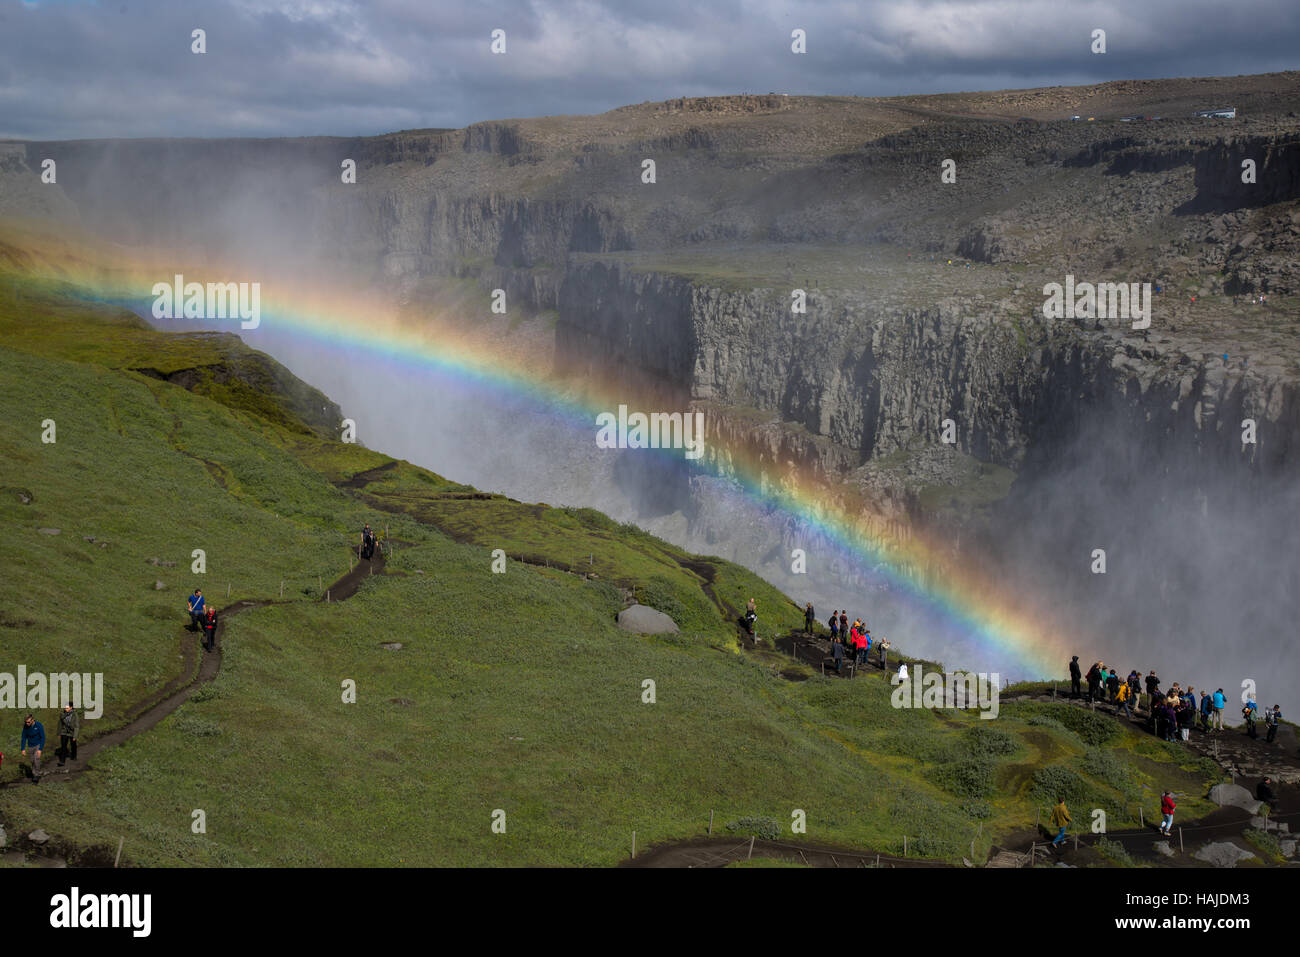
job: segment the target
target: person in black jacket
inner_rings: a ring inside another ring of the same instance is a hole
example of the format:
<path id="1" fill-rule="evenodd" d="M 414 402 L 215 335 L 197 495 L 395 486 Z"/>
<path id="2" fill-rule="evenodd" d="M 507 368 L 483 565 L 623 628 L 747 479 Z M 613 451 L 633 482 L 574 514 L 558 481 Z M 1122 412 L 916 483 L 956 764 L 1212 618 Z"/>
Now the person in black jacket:
<path id="1" fill-rule="evenodd" d="M 363 536 L 361 550 L 361 557 L 366 560 L 371 560 L 375 549 L 376 538 L 368 523 L 365 523 L 363 531 Z"/>
<path id="2" fill-rule="evenodd" d="M 205 641 L 205 648 L 207 652 L 211 652 L 214 648 L 215 644 L 215 633 L 217 629 L 218 619 L 216 611 L 214 606 L 208 604 L 206 613 L 201 621 L 203 629 Z"/>
<path id="3" fill-rule="evenodd" d="M 1081 693 L 1081 685 L 1082 673 L 1081 668 L 1078 662 L 1078 656 L 1074 655 L 1069 665 L 1069 672 L 1071 680 L 1071 698 L 1076 699 L 1080 697 Z"/>
<path id="4" fill-rule="evenodd" d="M 59 724 L 60 746 L 57 754 L 59 766 L 64 766 L 67 759 L 77 761 L 77 740 L 79 732 L 80 720 L 79 716 L 73 708 L 72 702 L 68 702 L 59 718 Z"/>
<path id="5" fill-rule="evenodd" d="M 805 630 L 808 635 L 812 635 L 815 618 L 815 614 L 813 606 L 810 602 L 806 604 L 805 613 Z"/>

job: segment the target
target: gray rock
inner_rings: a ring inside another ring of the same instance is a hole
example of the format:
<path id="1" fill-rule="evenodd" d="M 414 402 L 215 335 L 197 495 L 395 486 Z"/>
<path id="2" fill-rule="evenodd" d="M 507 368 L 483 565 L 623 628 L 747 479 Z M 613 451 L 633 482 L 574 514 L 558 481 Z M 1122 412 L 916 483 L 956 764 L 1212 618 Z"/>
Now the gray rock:
<path id="1" fill-rule="evenodd" d="M 1209 798 L 1220 806 L 1233 806 L 1242 808 L 1252 815 L 1256 814 L 1262 803 L 1254 799 L 1246 788 L 1235 784 L 1219 784 L 1210 789 Z"/>
<path id="2" fill-rule="evenodd" d="M 1209 863 L 1213 866 L 1231 868 L 1236 866 L 1241 861 L 1256 858 L 1256 855 L 1229 842 L 1215 842 L 1204 846 L 1193 854 L 1196 859 Z"/>
<path id="3" fill-rule="evenodd" d="M 164 582 L 160 580 L 156 580 L 153 586 L 154 590 L 164 590 L 167 586 Z"/>
<path id="4" fill-rule="evenodd" d="M 1297 841 L 1293 839 L 1289 840 L 1285 840 L 1280 842 L 1281 853 L 1286 857 L 1292 857 L 1296 854 Z M 4 846 L 1 842 L 0 846 Z"/>
<path id="5" fill-rule="evenodd" d="M 37 530 L 39 533 L 49 535 L 57 535 L 61 534 L 61 530 L 56 528 L 41 528 Z"/>
<path id="6" fill-rule="evenodd" d="M 50 840 L 50 836 L 42 829 L 38 828 L 28 834 L 28 840 L 32 843 L 38 845 L 42 845 L 46 843 Z"/>
<path id="7" fill-rule="evenodd" d="M 659 611 L 644 605 L 635 604 L 621 611 L 617 617 L 617 624 L 625 630 L 642 634 L 676 633 L 680 630 L 671 617 Z"/>
<path id="8" fill-rule="evenodd" d="M 390 650 L 394 651 L 403 649 L 403 644 L 400 642 L 380 642 L 380 647 L 386 650 Z"/>
<path id="9" fill-rule="evenodd" d="M 1168 841 L 1158 841 L 1153 844 L 1155 851 L 1163 856 L 1172 857 L 1176 855 Z"/>
<path id="10" fill-rule="evenodd" d="M 0 824 L 0 850 L 7 846 L 7 835 L 4 827 Z"/>

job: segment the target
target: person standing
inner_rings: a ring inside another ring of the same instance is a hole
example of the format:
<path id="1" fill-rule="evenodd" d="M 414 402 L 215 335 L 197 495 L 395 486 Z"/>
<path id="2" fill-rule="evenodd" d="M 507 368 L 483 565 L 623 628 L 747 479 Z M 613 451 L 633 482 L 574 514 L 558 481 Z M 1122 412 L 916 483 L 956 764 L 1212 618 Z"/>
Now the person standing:
<path id="1" fill-rule="evenodd" d="M 849 623 L 847 614 L 845 610 L 842 610 L 839 617 L 840 627 L 840 635 L 842 641 L 847 640 L 849 629 Z"/>
<path id="2" fill-rule="evenodd" d="M 1050 819 L 1051 825 L 1059 828 L 1057 835 L 1051 843 L 1054 848 L 1058 848 L 1064 842 L 1067 826 L 1072 822 L 1064 798 L 1059 796 Z"/>
<path id="3" fill-rule="evenodd" d="M 1129 675 L 1127 681 L 1130 688 L 1130 694 L 1129 698 L 1135 713 L 1140 709 L 1141 681 L 1141 676 L 1136 670 L 1132 670 Z"/>
<path id="4" fill-rule="evenodd" d="M 39 783 L 41 758 L 45 743 L 45 733 L 42 723 L 36 720 L 32 714 L 28 714 L 25 719 L 20 741 L 20 755 L 26 756 L 29 747 L 32 751 L 31 762 L 33 784 Z"/>
<path id="5" fill-rule="evenodd" d="M 1213 699 L 1208 689 L 1203 691 L 1200 703 L 1200 709 L 1201 727 L 1203 732 L 1208 733 L 1211 728 L 1211 718 L 1213 710 Z"/>
<path id="6" fill-rule="evenodd" d="M 1078 656 L 1074 655 L 1069 665 L 1069 671 L 1071 682 L 1071 699 L 1078 699 L 1081 694 L 1081 689 L 1082 671 L 1078 661 Z"/>
<path id="7" fill-rule="evenodd" d="M 815 620 L 815 614 L 812 602 L 807 602 L 805 610 L 805 628 L 806 632 L 810 637 L 813 633 L 813 628 Z"/>
<path id="8" fill-rule="evenodd" d="M 1162 822 L 1160 826 L 1160 832 L 1166 836 L 1170 836 L 1173 823 L 1174 814 L 1176 809 L 1176 803 L 1171 791 L 1167 790 L 1162 793 L 1161 804 Z"/>
<path id="9" fill-rule="evenodd" d="M 1126 682 L 1120 685 L 1116 695 L 1117 707 L 1117 711 L 1123 711 L 1130 720 L 1134 717 L 1129 704 L 1132 693 L 1132 687 Z"/>
<path id="10" fill-rule="evenodd" d="M 1226 706 L 1226 697 L 1222 688 L 1218 688 L 1213 696 L 1212 727 L 1219 731 L 1224 730 L 1223 717 L 1223 711 Z"/>
<path id="11" fill-rule="evenodd" d="M 361 550 L 361 557 L 366 560 L 370 560 L 374 552 L 376 540 L 374 533 L 371 529 L 369 523 L 365 523 L 363 530 L 363 534 Z"/>
<path id="12" fill-rule="evenodd" d="M 859 655 L 858 662 L 861 666 L 866 666 L 868 661 L 868 656 L 871 648 L 872 640 L 869 630 L 864 627 L 859 637 L 858 648 Z"/>
<path id="13" fill-rule="evenodd" d="M 888 650 L 891 646 L 887 638 L 881 637 L 878 643 L 878 651 L 880 667 L 882 672 L 887 670 L 887 656 Z"/>
<path id="14" fill-rule="evenodd" d="M 77 742 L 80 724 L 80 717 L 74 709 L 72 702 L 68 702 L 60 715 L 59 721 L 60 746 L 57 753 L 59 766 L 64 766 L 67 759 L 77 761 Z"/>
<path id="15" fill-rule="evenodd" d="M 1265 712 L 1265 721 L 1267 728 L 1266 743 L 1272 743 L 1275 739 L 1280 724 L 1281 716 L 1280 706 L 1276 704 L 1271 709 Z"/>
<path id="16" fill-rule="evenodd" d="M 838 611 L 833 611 L 833 612 L 829 620 L 829 626 L 832 643 L 839 635 L 839 628 Z"/>
<path id="17" fill-rule="evenodd" d="M 1121 681 L 1116 670 L 1112 669 L 1106 677 L 1106 687 L 1109 700 L 1112 704 L 1116 703 Z"/>
<path id="18" fill-rule="evenodd" d="M 832 653 L 835 663 L 835 669 L 837 674 L 841 672 L 844 656 L 844 646 L 837 634 L 832 640 Z"/>

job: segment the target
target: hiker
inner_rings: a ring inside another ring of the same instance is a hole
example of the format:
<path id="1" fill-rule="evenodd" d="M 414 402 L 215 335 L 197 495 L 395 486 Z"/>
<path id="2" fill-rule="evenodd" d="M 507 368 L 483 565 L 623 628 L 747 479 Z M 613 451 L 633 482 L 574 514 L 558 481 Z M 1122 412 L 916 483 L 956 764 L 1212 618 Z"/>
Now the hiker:
<path id="1" fill-rule="evenodd" d="M 28 748 L 32 749 L 33 753 L 31 758 L 32 778 L 34 784 L 39 783 L 41 758 L 45 743 L 45 733 L 42 723 L 36 720 L 30 712 L 25 718 L 20 741 L 20 755 L 26 756 Z"/>
<path id="2" fill-rule="evenodd" d="M 1116 702 L 1121 682 L 1116 670 L 1111 670 L 1106 680 L 1106 686 L 1109 699 L 1112 704 Z"/>
<path id="3" fill-rule="evenodd" d="M 1119 685 L 1116 696 L 1117 708 L 1117 712 L 1122 711 L 1126 714 L 1130 720 L 1134 718 L 1129 703 L 1132 696 L 1132 686 L 1126 682 Z"/>
<path id="4" fill-rule="evenodd" d="M 1213 710 L 1213 700 L 1209 691 L 1205 690 L 1202 694 L 1200 705 L 1201 730 L 1207 734 L 1210 730 L 1210 723 Z"/>
<path id="5" fill-rule="evenodd" d="M 835 669 L 837 674 L 841 672 L 844 656 L 844 646 L 837 634 L 832 640 L 832 653 L 835 663 Z"/>
<path id="6" fill-rule="evenodd" d="M 216 611 L 213 606 L 208 606 L 207 610 L 203 619 L 202 624 L 205 639 L 204 643 L 206 651 L 210 653 L 213 649 L 215 644 L 215 634 L 218 620 Z"/>
<path id="7" fill-rule="evenodd" d="M 1173 822 L 1174 813 L 1176 809 L 1176 804 L 1171 791 L 1167 790 L 1162 793 L 1161 804 L 1162 822 L 1160 826 L 1160 832 L 1166 836 L 1170 836 Z"/>
<path id="8" fill-rule="evenodd" d="M 59 767 L 64 766 L 66 759 L 70 757 L 72 761 L 77 761 L 77 741 L 80 724 L 80 717 L 74 709 L 72 702 L 68 702 L 59 718 L 60 747 L 56 753 Z"/>
<path id="9" fill-rule="evenodd" d="M 907 667 L 905 662 L 900 664 L 900 667 L 898 672 L 899 680 L 899 684 L 908 681 L 908 676 Z"/>
<path id="10" fill-rule="evenodd" d="M 839 630 L 838 611 L 833 611 L 833 612 L 829 620 L 829 628 L 832 641 L 833 641 L 839 636 Z"/>
<path id="11" fill-rule="evenodd" d="M 842 640 L 846 640 L 849 632 L 849 626 L 848 617 L 846 611 L 842 610 L 839 616 L 840 630 L 840 635 Z"/>
<path id="12" fill-rule="evenodd" d="M 806 632 L 810 637 L 813 633 L 813 628 L 815 620 L 815 614 L 813 606 L 811 602 L 806 604 L 805 613 L 805 628 Z"/>
<path id="13" fill-rule="evenodd" d="M 1252 739 L 1257 739 L 1256 721 L 1257 711 L 1257 704 L 1252 696 L 1247 701 L 1242 710 L 1242 715 L 1245 720 L 1246 726 L 1245 734 Z"/>
<path id="14" fill-rule="evenodd" d="M 366 560 L 370 560 L 374 552 L 376 541 L 374 533 L 371 529 L 369 523 L 365 523 L 363 531 L 363 535 L 361 549 L 361 557 Z"/>
<path id="15" fill-rule="evenodd" d="M 188 601 L 188 609 L 191 619 L 191 624 L 190 629 L 197 632 L 199 625 L 199 621 L 203 614 L 205 601 L 202 594 L 201 589 L 196 588 Z"/>
<path id="16" fill-rule="evenodd" d="M 1153 668 L 1146 677 L 1145 681 L 1147 693 L 1152 699 L 1152 706 L 1154 706 L 1154 697 L 1159 688 L 1160 680 Z"/>
<path id="17" fill-rule="evenodd" d="M 1267 729 L 1266 739 L 1266 743 L 1272 743 L 1275 739 L 1280 724 L 1281 716 L 1280 706 L 1275 704 L 1272 709 L 1265 712 L 1265 721 Z"/>
<path id="18" fill-rule="evenodd" d="M 1212 727 L 1219 731 L 1224 730 L 1223 717 L 1223 711 L 1226 706 L 1226 697 L 1221 686 L 1213 695 Z"/>
<path id="19" fill-rule="evenodd" d="M 1101 681 L 1100 662 L 1096 662 L 1091 667 L 1087 673 L 1088 691 L 1088 697 L 1090 702 L 1094 702 L 1098 699 Z"/>
<path id="20" fill-rule="evenodd" d="M 1195 708 L 1189 704 L 1186 698 L 1179 698 L 1180 703 L 1176 710 L 1176 721 L 1179 738 L 1184 741 L 1189 741 L 1192 726 L 1195 716 Z"/>
<path id="21" fill-rule="evenodd" d="M 858 647 L 858 663 L 864 667 L 867 663 L 872 641 L 869 630 L 864 628 L 859 638 Z"/>
<path id="22" fill-rule="evenodd" d="M 756 618 L 756 599 L 752 597 L 748 600 L 746 608 L 747 614 L 754 613 Z"/>
<path id="23" fill-rule="evenodd" d="M 1130 689 L 1130 698 L 1134 711 L 1140 710 L 1141 680 L 1140 674 L 1135 670 L 1129 673 L 1127 683 Z"/>
<path id="24" fill-rule="evenodd" d="M 1058 848 L 1064 841 L 1067 827 L 1071 820 L 1064 798 L 1058 795 L 1058 800 L 1050 818 L 1051 825 L 1060 828 L 1055 838 L 1051 843 L 1051 847 Z"/>
<path id="25" fill-rule="evenodd" d="M 1081 684 L 1082 674 L 1081 667 L 1078 662 L 1078 656 L 1074 655 L 1069 665 L 1069 671 L 1071 682 L 1071 699 L 1078 699 L 1081 694 Z"/>
<path id="26" fill-rule="evenodd" d="M 1271 812 L 1276 796 L 1271 786 L 1271 778 L 1266 776 L 1261 781 L 1257 786 L 1255 795 L 1256 799 L 1268 805 Z"/>
<path id="27" fill-rule="evenodd" d="M 1166 740 L 1172 742 L 1176 740 L 1178 733 L 1178 718 L 1176 709 L 1174 705 L 1170 703 L 1170 699 L 1166 697 L 1163 707 L 1163 716 L 1164 726 L 1166 730 Z"/>
<path id="28" fill-rule="evenodd" d="M 887 670 L 887 658 L 888 650 L 891 646 L 887 638 L 882 637 L 877 644 L 878 650 L 879 662 L 882 672 Z"/>

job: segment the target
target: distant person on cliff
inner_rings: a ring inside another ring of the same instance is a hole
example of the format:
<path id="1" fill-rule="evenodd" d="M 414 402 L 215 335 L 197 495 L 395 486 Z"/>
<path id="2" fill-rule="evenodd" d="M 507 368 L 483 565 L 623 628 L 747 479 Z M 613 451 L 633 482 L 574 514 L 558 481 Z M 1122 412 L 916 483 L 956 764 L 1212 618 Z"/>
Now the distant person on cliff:
<path id="1" fill-rule="evenodd" d="M 1153 698 L 1152 703 L 1154 706 L 1154 697 L 1158 691 L 1160 685 L 1160 681 L 1154 669 L 1147 674 L 1145 681 L 1147 694 Z"/>
<path id="2" fill-rule="evenodd" d="M 1130 701 L 1132 697 L 1132 686 L 1126 682 L 1120 684 L 1116 694 L 1117 713 L 1122 710 L 1131 720 L 1133 718 L 1133 714 L 1130 708 Z"/>
<path id="3" fill-rule="evenodd" d="M 1059 848 L 1064 842 L 1067 826 L 1072 822 L 1064 798 L 1058 796 L 1058 800 L 1050 818 L 1051 825 L 1059 828 L 1057 835 L 1051 843 L 1052 847 Z"/>
<path id="4" fill-rule="evenodd" d="M 815 620 L 815 612 L 812 603 L 808 602 L 805 609 L 805 628 L 806 632 L 810 637 L 813 633 Z"/>
<path id="5" fill-rule="evenodd" d="M 41 758 L 45 743 L 45 733 L 42 723 L 36 720 L 32 714 L 28 714 L 24 720 L 20 741 L 20 755 L 26 756 L 29 748 L 33 751 L 31 758 L 32 780 L 34 784 L 39 783 Z"/>
<path id="6" fill-rule="evenodd" d="M 1213 699 L 1209 691 L 1205 690 L 1202 694 L 1200 701 L 1200 715 L 1202 732 L 1209 733 L 1211 725 L 1211 718 L 1213 711 Z"/>
<path id="7" fill-rule="evenodd" d="M 872 643 L 872 639 L 869 630 L 864 627 L 859 639 L 859 664 L 866 667 Z"/>
<path id="8" fill-rule="evenodd" d="M 1224 730 L 1223 715 L 1223 711 L 1226 706 L 1227 700 L 1222 688 L 1218 688 L 1213 696 L 1212 727 L 1219 731 Z"/>
<path id="9" fill-rule="evenodd" d="M 1265 712 L 1265 721 L 1267 729 L 1266 739 L 1266 743 L 1272 743 L 1276 737 L 1282 716 L 1279 705 L 1275 704 L 1272 709 Z"/>
<path id="10" fill-rule="evenodd" d="M 1106 681 L 1106 686 L 1109 700 L 1112 704 L 1116 702 L 1121 682 L 1116 670 L 1111 670 L 1108 675 Z"/>
<path id="11" fill-rule="evenodd" d="M 1195 718 L 1195 708 L 1182 697 L 1176 710 L 1178 734 L 1182 741 L 1188 741 Z"/>
<path id="12" fill-rule="evenodd" d="M 1167 790 L 1162 793 L 1161 804 L 1162 822 L 1160 826 L 1160 833 L 1170 837 L 1173 824 L 1173 820 L 1176 807 L 1176 803 L 1171 791 Z"/>
<path id="13" fill-rule="evenodd" d="M 368 523 L 365 523 L 363 531 L 363 535 L 361 549 L 361 557 L 366 560 L 370 560 L 374 553 L 376 541 L 375 535 Z"/>
<path id="14" fill-rule="evenodd" d="M 205 648 L 207 652 L 213 651 L 215 643 L 215 632 L 217 628 L 218 618 L 215 608 L 209 605 L 203 619 L 202 624 L 205 641 Z"/>
<path id="15" fill-rule="evenodd" d="M 903 683 L 908 681 L 908 671 L 905 662 L 900 664 L 898 673 L 900 686 Z"/>
<path id="16" fill-rule="evenodd" d="M 880 667 L 882 671 L 887 671 L 887 658 L 888 650 L 891 646 L 887 638 L 882 637 L 878 643 L 878 651 Z"/>
<path id="17" fill-rule="evenodd" d="M 832 640 L 831 650 L 835 663 L 835 669 L 837 674 L 841 672 L 844 656 L 844 646 L 837 634 Z"/>
<path id="18" fill-rule="evenodd" d="M 1101 680 L 1101 663 L 1097 662 L 1092 665 L 1087 673 L 1088 691 L 1088 696 L 1090 701 L 1096 701 L 1099 695 Z"/>
<path id="19" fill-rule="evenodd" d="M 191 631 L 197 631 L 199 626 L 199 621 L 203 614 L 205 602 L 202 594 L 201 589 L 196 588 L 188 601 L 188 609 L 191 619 Z"/>
<path id="20" fill-rule="evenodd" d="M 1245 721 L 1245 734 L 1249 737 L 1253 739 L 1257 738 L 1256 720 L 1258 708 L 1253 697 L 1248 699 L 1242 710 L 1242 715 Z"/>
<path id="21" fill-rule="evenodd" d="M 80 724 L 80 717 L 74 709 L 72 702 L 68 702 L 59 718 L 60 747 L 57 753 L 59 766 L 64 766 L 67 759 L 77 761 L 77 742 Z"/>
<path id="22" fill-rule="evenodd" d="M 848 617 L 846 611 L 841 611 L 839 618 L 840 626 L 840 635 L 842 640 L 846 640 L 848 635 L 849 627 Z"/>
<path id="23" fill-rule="evenodd" d="M 1078 661 L 1078 656 L 1074 655 L 1069 665 L 1069 671 L 1071 682 L 1071 699 L 1078 699 L 1081 695 L 1081 689 L 1082 671 Z"/>
<path id="24" fill-rule="evenodd" d="M 832 641 L 838 638 L 839 634 L 839 628 L 838 611 L 834 611 L 830 617 L 829 622 L 829 628 Z"/>
<path id="25" fill-rule="evenodd" d="M 1130 700 L 1135 712 L 1140 709 L 1141 683 L 1141 676 L 1135 669 L 1129 673 L 1127 683 L 1130 689 Z"/>
<path id="26" fill-rule="evenodd" d="M 1275 793 L 1271 785 L 1271 778 L 1265 776 L 1257 786 L 1255 795 L 1256 799 L 1269 805 L 1271 810 L 1276 798 Z"/>

